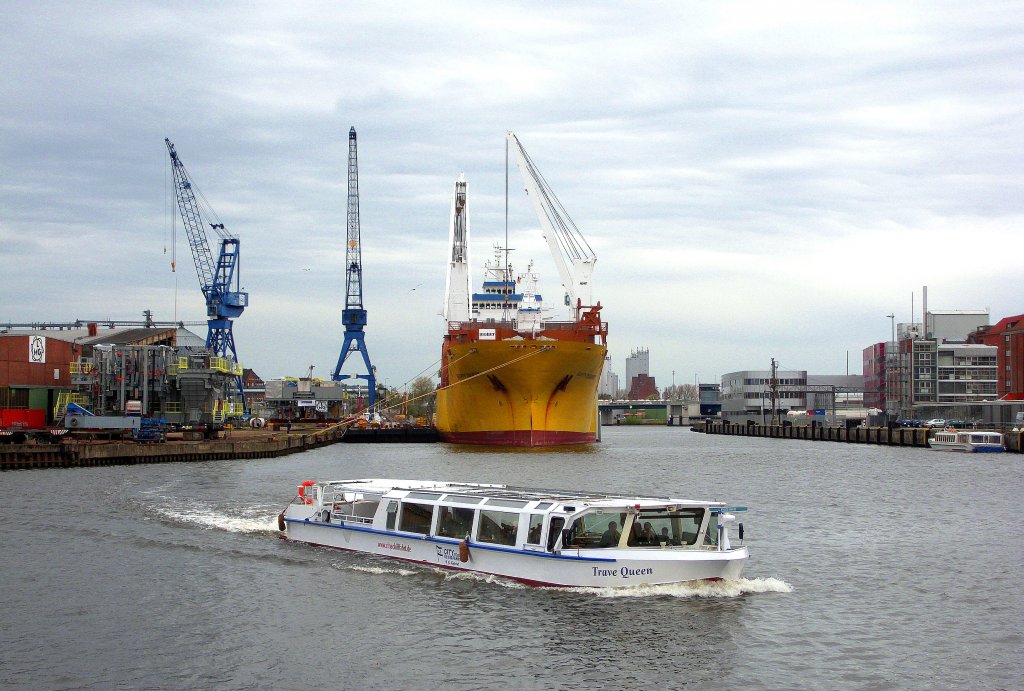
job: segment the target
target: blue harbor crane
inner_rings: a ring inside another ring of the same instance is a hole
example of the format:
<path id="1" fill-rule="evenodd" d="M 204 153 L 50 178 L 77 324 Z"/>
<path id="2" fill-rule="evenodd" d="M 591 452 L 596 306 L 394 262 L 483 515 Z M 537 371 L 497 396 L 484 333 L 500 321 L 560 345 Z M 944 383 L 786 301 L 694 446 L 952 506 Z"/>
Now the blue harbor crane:
<path id="1" fill-rule="evenodd" d="M 364 328 L 367 323 L 367 312 L 363 305 L 361 249 L 359 206 L 357 154 L 357 136 L 353 126 L 349 133 L 348 196 L 347 215 L 346 278 L 346 300 L 342 315 L 342 322 L 345 329 L 343 346 L 332 379 L 338 381 L 347 378 L 366 379 L 368 394 L 368 408 L 372 411 L 376 401 L 376 381 L 374 368 L 371 364 L 364 340 Z M 349 354 L 356 351 L 360 353 L 366 368 L 366 374 L 342 375 L 341 370 Z"/>
<path id="2" fill-rule="evenodd" d="M 177 203 L 195 263 L 202 293 L 206 301 L 208 332 L 205 347 L 218 357 L 230 359 L 237 365 L 238 359 L 232 329 L 232 320 L 240 316 L 248 303 L 248 294 L 239 289 L 240 273 L 238 267 L 240 240 L 226 230 L 192 179 L 176 152 L 172 142 L 165 138 L 172 165 Z M 207 226 L 220 238 L 219 255 L 214 259 L 207 236 Z M 241 376 L 237 376 L 237 390 L 244 407 L 245 399 Z"/>

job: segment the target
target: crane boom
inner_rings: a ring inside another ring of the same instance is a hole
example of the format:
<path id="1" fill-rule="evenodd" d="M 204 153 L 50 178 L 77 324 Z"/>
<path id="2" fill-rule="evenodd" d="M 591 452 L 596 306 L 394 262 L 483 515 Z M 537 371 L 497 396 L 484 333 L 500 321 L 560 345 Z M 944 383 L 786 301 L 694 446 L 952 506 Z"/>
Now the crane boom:
<path id="1" fill-rule="evenodd" d="M 514 153 L 526 187 L 544 231 L 544 236 L 556 265 L 567 295 L 567 303 L 573 312 L 574 317 L 578 318 L 581 307 L 592 306 L 592 295 L 591 278 L 597 258 L 584 237 L 545 180 L 513 132 L 508 131 L 506 135 L 510 147 Z"/>
<path id="2" fill-rule="evenodd" d="M 363 305 L 361 249 L 361 236 L 359 210 L 357 137 L 355 129 L 351 126 L 349 136 L 346 266 L 346 300 L 342 315 L 342 323 L 345 328 L 343 345 L 332 379 L 338 381 L 347 378 L 366 379 L 368 391 L 368 405 L 372 409 L 376 402 L 375 373 L 366 349 L 364 328 L 367 323 L 367 312 Z M 367 371 L 365 375 L 342 375 L 341 370 L 349 354 L 356 351 L 360 352 Z"/>
<path id="3" fill-rule="evenodd" d="M 240 240 L 227 231 L 198 189 L 178 155 L 172 142 L 164 138 L 171 160 L 177 204 L 193 255 L 201 290 L 206 301 L 208 331 L 205 348 L 225 359 L 229 356 L 237 365 L 238 359 L 233 337 L 232 320 L 240 316 L 248 304 L 248 294 L 239 289 L 240 278 L 239 263 Z M 206 225 L 220 238 L 219 255 L 214 259 L 207 236 Z M 241 376 L 237 376 L 237 389 L 244 406 L 244 396 Z"/>
<path id="4" fill-rule="evenodd" d="M 446 281 L 446 297 L 444 317 L 447 322 L 461 322 L 470 320 L 470 302 L 469 215 L 467 203 L 467 183 L 463 174 L 455 183 L 452 199 L 449 232 L 449 260 Z"/>

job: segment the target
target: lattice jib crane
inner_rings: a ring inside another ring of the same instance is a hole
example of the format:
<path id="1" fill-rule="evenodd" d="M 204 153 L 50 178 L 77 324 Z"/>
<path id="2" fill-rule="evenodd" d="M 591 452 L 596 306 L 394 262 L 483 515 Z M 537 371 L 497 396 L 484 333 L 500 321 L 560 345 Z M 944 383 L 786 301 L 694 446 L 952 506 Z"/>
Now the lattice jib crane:
<path id="1" fill-rule="evenodd" d="M 367 383 L 368 395 L 368 407 L 372 410 L 376 401 L 376 382 L 375 373 L 366 349 L 364 328 L 367 323 L 367 312 L 363 304 L 360 221 L 359 212 L 358 171 L 357 154 L 357 136 L 353 126 L 349 133 L 346 264 L 346 300 L 342 315 L 342 322 L 345 329 L 343 346 L 332 379 L 338 381 L 347 378 L 365 379 Z M 342 375 L 341 370 L 349 354 L 355 351 L 359 352 L 366 367 L 367 374 Z"/>
<path id="2" fill-rule="evenodd" d="M 208 330 L 206 348 L 221 358 L 230 358 L 237 364 L 238 358 L 232 331 L 232 320 L 240 316 L 248 304 L 248 294 L 239 289 L 240 279 L 239 262 L 240 240 L 226 230 L 201 193 L 178 156 L 172 142 L 164 138 L 171 160 L 177 204 L 193 255 L 202 293 L 206 301 Z M 207 226 L 217 235 L 220 241 L 219 255 L 214 259 L 207 236 Z M 241 376 L 236 379 L 239 398 L 245 402 Z"/>

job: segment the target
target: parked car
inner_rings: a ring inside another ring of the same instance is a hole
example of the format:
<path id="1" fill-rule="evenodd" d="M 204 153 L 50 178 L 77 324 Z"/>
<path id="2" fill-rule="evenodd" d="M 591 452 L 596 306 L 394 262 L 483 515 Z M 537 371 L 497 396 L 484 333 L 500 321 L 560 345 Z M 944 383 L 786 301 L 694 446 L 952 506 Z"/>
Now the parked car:
<path id="1" fill-rule="evenodd" d="M 929 420 L 924 423 L 924 426 L 930 428 L 941 428 L 947 426 L 947 419 L 934 418 Z"/>

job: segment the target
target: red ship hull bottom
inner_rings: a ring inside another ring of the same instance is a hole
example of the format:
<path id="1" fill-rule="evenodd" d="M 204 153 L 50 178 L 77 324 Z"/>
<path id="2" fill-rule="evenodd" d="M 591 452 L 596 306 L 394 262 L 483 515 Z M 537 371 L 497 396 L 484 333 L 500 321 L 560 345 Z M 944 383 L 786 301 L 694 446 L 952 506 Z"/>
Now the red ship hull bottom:
<path id="1" fill-rule="evenodd" d="M 584 444 L 597 442 L 597 434 L 590 432 L 527 430 L 509 430 L 505 431 L 459 432 L 444 432 L 439 434 L 440 440 L 447 443 L 528 447 Z"/>

